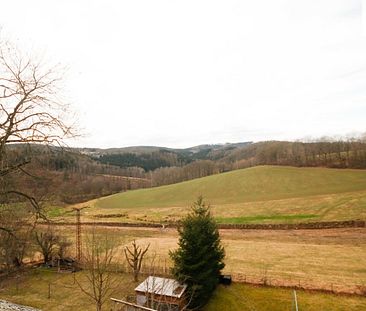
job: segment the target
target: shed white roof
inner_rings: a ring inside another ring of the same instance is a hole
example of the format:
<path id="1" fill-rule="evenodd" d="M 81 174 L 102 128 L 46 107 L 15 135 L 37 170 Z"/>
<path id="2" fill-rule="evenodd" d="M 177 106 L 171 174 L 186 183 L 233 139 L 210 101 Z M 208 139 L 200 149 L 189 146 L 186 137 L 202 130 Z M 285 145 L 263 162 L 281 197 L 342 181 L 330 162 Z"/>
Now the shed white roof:
<path id="1" fill-rule="evenodd" d="M 137 291 L 154 294 L 179 298 L 184 294 L 187 285 L 181 284 L 177 281 L 173 279 L 164 278 L 152 276 L 150 276 L 135 288 L 135 291 Z"/>

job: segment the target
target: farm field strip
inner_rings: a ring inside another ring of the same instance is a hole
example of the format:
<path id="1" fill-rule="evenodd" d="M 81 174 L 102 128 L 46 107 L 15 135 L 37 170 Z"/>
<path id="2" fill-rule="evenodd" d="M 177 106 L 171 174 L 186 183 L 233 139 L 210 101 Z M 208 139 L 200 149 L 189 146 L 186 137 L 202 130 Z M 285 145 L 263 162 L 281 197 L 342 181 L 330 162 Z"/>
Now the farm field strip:
<path id="1" fill-rule="evenodd" d="M 212 203 L 212 213 L 219 223 L 262 223 L 266 224 L 285 223 L 317 222 L 324 221 L 340 221 L 347 220 L 366 219 L 366 191 L 357 191 L 348 193 L 325 195 L 319 195 L 310 197 L 241 203 L 216 205 Z M 86 204 L 91 207 L 82 211 L 82 217 L 83 221 L 96 222 L 119 222 L 136 223 L 153 222 L 176 221 L 180 219 L 189 212 L 189 206 L 182 207 L 158 208 L 149 208 L 143 209 L 139 208 L 109 209 L 105 208 L 101 210 L 95 206 L 95 201 Z M 74 216 L 70 213 L 55 219 L 69 222 L 74 221 Z"/>
<path id="2" fill-rule="evenodd" d="M 353 292 L 357 286 L 362 286 L 366 284 L 366 271 L 364 261 L 366 257 L 366 228 L 350 229 L 294 230 L 219 230 L 226 253 L 226 265 L 224 272 L 240 278 L 244 276 L 255 283 L 266 277 L 270 282 L 285 285 L 296 285 L 300 284 L 308 288 L 314 288 L 333 289 L 342 292 Z M 106 235 L 118 243 L 118 258 L 120 262 L 124 262 L 123 247 L 134 239 L 141 245 L 151 244 L 147 258 L 145 266 L 150 267 L 152 260 L 156 266 L 170 266 L 169 251 L 176 248 L 178 236 L 175 229 L 129 228 L 118 228 L 96 227 L 99 235 Z M 64 230 L 73 238 L 69 228 Z M 85 228 L 84 233 L 89 229 Z"/>

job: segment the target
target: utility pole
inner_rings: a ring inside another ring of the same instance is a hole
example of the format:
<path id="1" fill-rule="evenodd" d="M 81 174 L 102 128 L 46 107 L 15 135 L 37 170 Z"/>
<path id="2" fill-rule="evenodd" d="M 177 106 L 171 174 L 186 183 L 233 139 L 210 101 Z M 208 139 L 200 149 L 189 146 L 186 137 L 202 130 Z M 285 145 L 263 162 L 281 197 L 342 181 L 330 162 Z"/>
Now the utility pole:
<path id="1" fill-rule="evenodd" d="M 80 209 L 76 209 L 76 253 L 78 262 L 80 262 L 81 258 L 81 246 L 82 248 L 81 242 L 81 228 L 80 213 Z"/>
<path id="2" fill-rule="evenodd" d="M 80 211 L 83 209 L 89 207 L 87 206 L 80 208 L 73 208 L 73 209 L 76 213 L 76 258 L 78 262 L 80 262 L 82 257 L 82 247 L 81 228 L 81 215 Z"/>

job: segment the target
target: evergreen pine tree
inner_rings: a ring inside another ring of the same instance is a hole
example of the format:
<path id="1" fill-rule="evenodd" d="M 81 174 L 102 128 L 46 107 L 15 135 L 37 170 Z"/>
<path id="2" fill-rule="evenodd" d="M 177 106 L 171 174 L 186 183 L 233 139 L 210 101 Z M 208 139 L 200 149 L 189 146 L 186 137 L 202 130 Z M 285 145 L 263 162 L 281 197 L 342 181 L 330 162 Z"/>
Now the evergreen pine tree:
<path id="1" fill-rule="evenodd" d="M 191 213 L 184 218 L 181 225 L 178 230 L 180 236 L 178 244 L 179 248 L 169 254 L 174 262 L 173 273 L 176 279 L 188 285 L 187 292 L 191 300 L 189 307 L 194 308 L 198 308 L 207 303 L 219 281 L 220 271 L 226 266 L 223 262 L 225 255 L 224 249 L 221 244 L 217 225 L 210 213 L 210 206 L 205 204 L 201 195 L 192 206 Z"/>

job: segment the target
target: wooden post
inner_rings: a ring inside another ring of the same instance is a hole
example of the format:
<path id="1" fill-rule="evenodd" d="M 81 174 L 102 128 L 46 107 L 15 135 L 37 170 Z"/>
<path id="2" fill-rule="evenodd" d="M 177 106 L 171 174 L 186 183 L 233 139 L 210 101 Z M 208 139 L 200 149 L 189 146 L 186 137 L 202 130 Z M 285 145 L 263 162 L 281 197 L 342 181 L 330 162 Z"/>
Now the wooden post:
<path id="1" fill-rule="evenodd" d="M 291 310 L 294 311 L 298 311 L 298 306 L 297 299 L 296 290 L 294 290 L 293 293 L 293 297 L 292 306 Z"/>
<path id="2" fill-rule="evenodd" d="M 51 297 L 51 284 L 49 281 L 48 286 L 48 299 L 52 298 Z"/>

